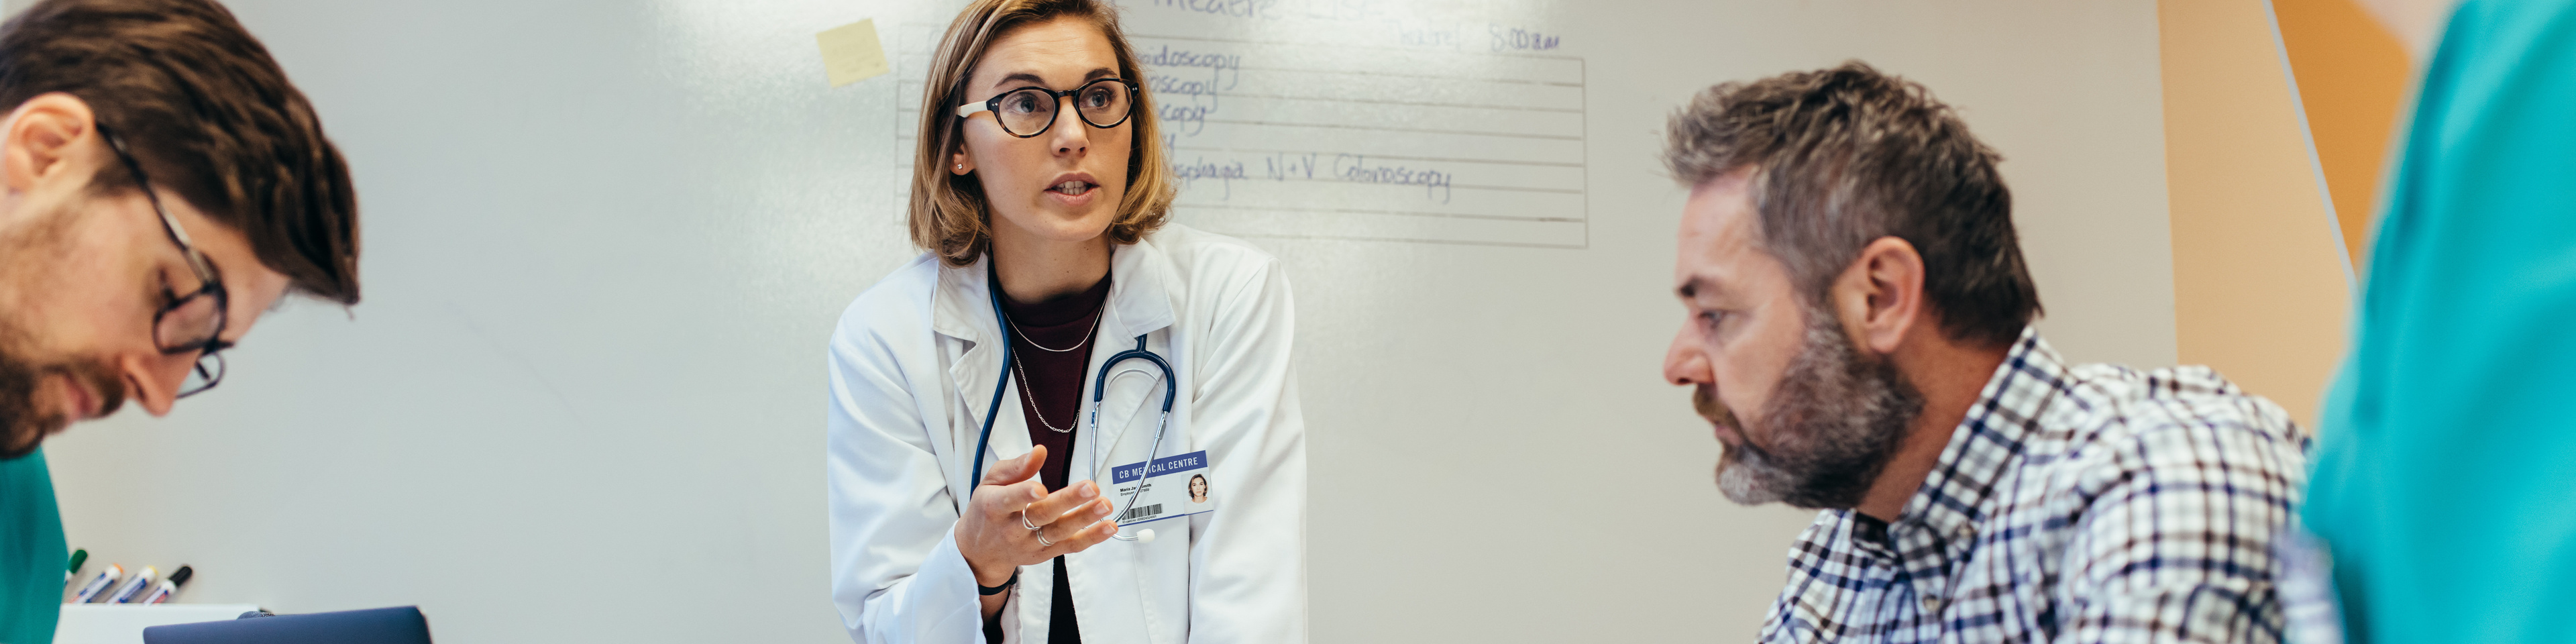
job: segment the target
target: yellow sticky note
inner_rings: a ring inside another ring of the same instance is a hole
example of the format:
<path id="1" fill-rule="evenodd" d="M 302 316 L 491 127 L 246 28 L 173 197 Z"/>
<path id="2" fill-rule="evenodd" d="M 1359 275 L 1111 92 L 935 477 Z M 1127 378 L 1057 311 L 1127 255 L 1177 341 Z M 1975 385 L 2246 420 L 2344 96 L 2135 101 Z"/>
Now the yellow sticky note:
<path id="1" fill-rule="evenodd" d="M 890 68 L 872 19 L 823 31 L 816 35 L 830 84 L 835 88 L 886 73 Z"/>

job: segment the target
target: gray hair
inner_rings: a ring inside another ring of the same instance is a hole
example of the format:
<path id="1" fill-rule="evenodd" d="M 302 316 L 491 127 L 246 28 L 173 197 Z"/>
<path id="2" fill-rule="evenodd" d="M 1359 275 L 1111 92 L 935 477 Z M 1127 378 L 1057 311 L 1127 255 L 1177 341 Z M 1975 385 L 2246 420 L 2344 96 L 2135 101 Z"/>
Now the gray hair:
<path id="1" fill-rule="evenodd" d="M 1831 69 L 1783 74 L 1748 83 L 1729 82 L 1706 89 L 1670 117 L 1665 162 L 1677 180 L 1692 187 L 1743 168 L 1753 168 L 1752 200 L 1759 222 L 1755 232 L 1759 247 L 1783 263 L 1802 296 L 1820 301 L 1834 279 L 1875 239 L 1892 236 L 1910 243 L 1924 259 L 1924 293 L 1948 337 L 1996 345 L 2010 344 L 2042 310 L 2010 217 L 2010 194 L 1995 167 L 2001 156 L 1974 138 L 1955 114 L 1920 85 L 1852 60 Z"/>

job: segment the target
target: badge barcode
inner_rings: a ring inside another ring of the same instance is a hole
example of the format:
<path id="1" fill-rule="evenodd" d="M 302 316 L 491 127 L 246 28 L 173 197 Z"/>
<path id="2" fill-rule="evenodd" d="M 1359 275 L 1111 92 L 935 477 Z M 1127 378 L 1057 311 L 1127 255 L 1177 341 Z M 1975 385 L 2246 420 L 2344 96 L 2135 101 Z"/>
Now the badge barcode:
<path id="1" fill-rule="evenodd" d="M 1122 512 L 1116 520 L 1122 522 L 1140 518 L 1158 515 L 1162 512 L 1162 504 L 1157 504 L 1131 508 Z"/>

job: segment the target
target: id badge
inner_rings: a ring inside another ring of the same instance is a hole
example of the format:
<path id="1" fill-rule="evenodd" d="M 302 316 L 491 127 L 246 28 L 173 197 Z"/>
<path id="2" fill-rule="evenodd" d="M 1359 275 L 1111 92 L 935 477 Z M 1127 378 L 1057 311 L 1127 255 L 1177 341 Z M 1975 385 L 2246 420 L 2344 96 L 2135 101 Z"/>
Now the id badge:
<path id="1" fill-rule="evenodd" d="M 1126 526 L 1193 515 L 1215 510 L 1223 488 L 1216 480 L 1204 450 L 1164 458 L 1118 466 L 1112 470 L 1112 499 L 1121 510 L 1115 518 L 1117 525 Z"/>

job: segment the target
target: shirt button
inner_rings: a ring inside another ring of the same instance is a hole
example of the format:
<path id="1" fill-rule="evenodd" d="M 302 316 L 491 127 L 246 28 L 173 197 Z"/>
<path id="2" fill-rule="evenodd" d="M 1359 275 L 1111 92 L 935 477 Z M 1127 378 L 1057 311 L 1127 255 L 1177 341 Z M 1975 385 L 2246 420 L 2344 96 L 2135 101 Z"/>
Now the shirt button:
<path id="1" fill-rule="evenodd" d="M 1922 601 L 1923 610 L 1928 613 L 1938 613 L 1941 607 L 1941 602 L 1938 598 L 1930 597 L 1924 597 Z"/>

